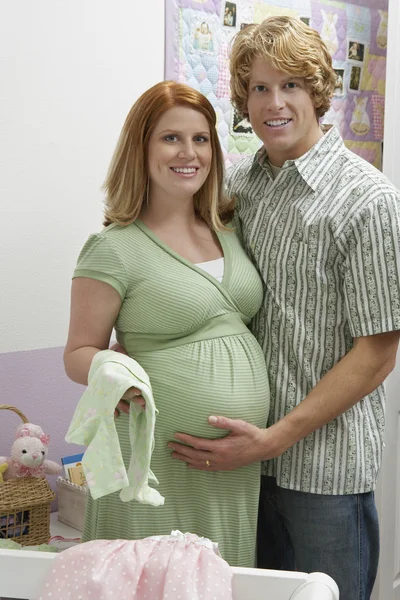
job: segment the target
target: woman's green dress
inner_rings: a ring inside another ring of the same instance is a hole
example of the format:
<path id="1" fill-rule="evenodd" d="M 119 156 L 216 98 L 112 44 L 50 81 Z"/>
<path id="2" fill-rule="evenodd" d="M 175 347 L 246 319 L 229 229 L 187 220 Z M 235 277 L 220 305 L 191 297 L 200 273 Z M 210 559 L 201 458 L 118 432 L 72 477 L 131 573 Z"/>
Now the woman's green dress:
<path id="1" fill-rule="evenodd" d="M 117 492 L 96 500 L 88 498 L 83 541 L 95 539 L 137 539 L 153 535 L 168 534 L 175 529 L 207 537 L 218 543 L 222 556 L 233 566 L 254 567 L 260 478 L 260 464 L 256 463 L 233 471 L 211 472 L 189 469 L 185 463 L 171 458 L 172 451 L 166 446 L 176 431 L 209 438 L 223 437 L 227 432 L 211 427 L 207 421 L 208 415 L 221 415 L 246 421 L 262 428 L 266 427 L 269 404 L 269 388 L 263 352 L 246 326 L 260 307 L 263 291 L 259 276 L 232 231 L 217 233 L 224 255 L 224 275 L 221 283 L 201 269 L 174 252 L 138 219 L 126 227 L 113 225 L 90 237 L 80 255 L 74 277 L 89 277 L 108 283 L 120 293 L 122 304 L 115 326 L 118 340 L 149 375 L 158 411 L 151 468 L 159 482 L 157 489 L 166 498 L 163 507 L 153 507 L 136 502 L 122 503 Z M 130 447 L 127 416 L 117 417 L 117 428 L 125 464 L 129 464 Z"/>

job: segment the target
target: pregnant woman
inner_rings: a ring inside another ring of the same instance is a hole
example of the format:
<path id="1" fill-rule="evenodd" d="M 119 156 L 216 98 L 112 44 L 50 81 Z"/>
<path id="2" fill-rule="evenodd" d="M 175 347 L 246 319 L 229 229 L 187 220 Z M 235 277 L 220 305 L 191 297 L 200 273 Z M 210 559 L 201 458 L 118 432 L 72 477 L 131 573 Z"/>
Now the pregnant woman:
<path id="1" fill-rule="evenodd" d="M 91 361 L 96 353 L 107 348 L 114 327 L 119 342 L 149 375 L 158 411 L 151 468 L 159 481 L 158 491 L 165 497 L 165 505 L 158 507 L 121 501 L 117 492 L 95 500 L 89 497 L 85 518 L 84 541 L 95 539 L 137 539 L 153 535 L 170 534 L 174 528 L 206 537 L 218 543 L 222 556 L 232 565 L 254 567 L 260 476 L 260 465 L 256 464 L 225 472 L 197 471 L 172 458 L 168 444 L 177 430 L 208 438 L 227 434 L 210 426 L 207 421 L 209 414 L 221 414 L 265 428 L 269 409 L 269 387 L 263 354 L 247 325 L 260 307 L 263 290 L 258 274 L 243 250 L 232 222 L 234 203 L 223 194 L 223 159 L 215 127 L 216 114 L 206 98 L 188 86 L 171 82 L 162 82 L 149 89 L 135 103 L 127 117 L 111 163 L 105 186 L 106 194 L 105 229 L 89 238 L 80 254 L 72 285 L 70 330 L 64 357 L 66 372 L 72 380 L 86 385 Z M 116 424 L 124 461 L 128 465 L 131 451 L 127 416 L 122 410 Z"/>

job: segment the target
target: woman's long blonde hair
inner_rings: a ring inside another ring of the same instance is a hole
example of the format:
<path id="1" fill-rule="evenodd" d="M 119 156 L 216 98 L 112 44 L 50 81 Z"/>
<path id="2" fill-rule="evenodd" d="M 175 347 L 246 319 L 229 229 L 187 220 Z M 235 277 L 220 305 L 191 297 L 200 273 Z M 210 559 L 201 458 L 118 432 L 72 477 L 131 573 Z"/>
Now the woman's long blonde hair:
<path id="1" fill-rule="evenodd" d="M 212 158 L 210 172 L 204 184 L 194 196 L 194 206 L 196 213 L 214 230 L 224 229 L 226 224 L 233 216 L 234 201 L 227 198 L 224 193 L 223 186 L 224 169 L 222 152 L 216 129 L 216 114 L 210 102 L 199 92 L 187 85 L 165 80 L 155 85 L 148 90 L 135 102 L 126 119 L 115 150 L 103 188 L 106 192 L 105 207 L 105 226 L 114 223 L 125 226 L 138 218 L 143 203 L 148 198 L 149 190 L 148 152 L 149 140 L 157 122 L 166 111 L 174 107 L 188 107 L 201 113 L 206 119 L 210 129 L 210 140 L 212 151 Z"/>

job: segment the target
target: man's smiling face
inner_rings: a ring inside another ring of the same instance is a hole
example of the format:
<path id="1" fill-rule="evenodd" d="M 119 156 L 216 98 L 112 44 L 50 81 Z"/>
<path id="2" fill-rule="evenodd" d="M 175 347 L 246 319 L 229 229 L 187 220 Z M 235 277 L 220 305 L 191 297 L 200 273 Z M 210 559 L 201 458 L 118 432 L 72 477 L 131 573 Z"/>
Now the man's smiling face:
<path id="1" fill-rule="evenodd" d="M 279 167 L 283 165 L 286 160 L 293 160 L 305 154 L 323 135 L 316 116 L 316 108 L 307 88 L 305 79 L 279 71 L 261 57 L 254 57 L 250 76 L 247 107 L 250 122 L 256 134 L 262 141 L 272 164 Z"/>

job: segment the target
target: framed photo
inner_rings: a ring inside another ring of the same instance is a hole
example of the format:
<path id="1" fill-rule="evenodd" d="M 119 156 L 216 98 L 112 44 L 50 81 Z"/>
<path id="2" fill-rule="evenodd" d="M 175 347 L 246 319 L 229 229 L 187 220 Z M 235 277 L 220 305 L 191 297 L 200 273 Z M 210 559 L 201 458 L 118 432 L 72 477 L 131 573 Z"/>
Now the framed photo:
<path id="1" fill-rule="evenodd" d="M 361 82 L 362 76 L 362 71 L 361 67 L 357 66 L 352 66 L 351 68 L 349 84 L 349 89 L 353 91 L 359 91 L 360 89 Z"/>
<path id="2" fill-rule="evenodd" d="M 337 96 L 343 96 L 345 93 L 345 69 L 343 68 L 334 68 L 334 69 L 336 76 L 336 83 L 334 91 L 334 95 Z"/>
<path id="3" fill-rule="evenodd" d="M 347 60 L 360 63 L 364 62 L 365 50 L 365 44 L 354 40 L 349 39 L 347 47 Z"/>
<path id="4" fill-rule="evenodd" d="M 237 6 L 235 2 L 226 1 L 223 10 L 222 20 L 225 27 L 236 28 L 237 14 Z"/>
<path id="5" fill-rule="evenodd" d="M 238 113 L 235 108 L 233 108 L 231 126 L 231 133 L 233 136 L 248 137 L 253 137 L 253 130 L 250 123 L 247 118 L 242 118 Z"/>

